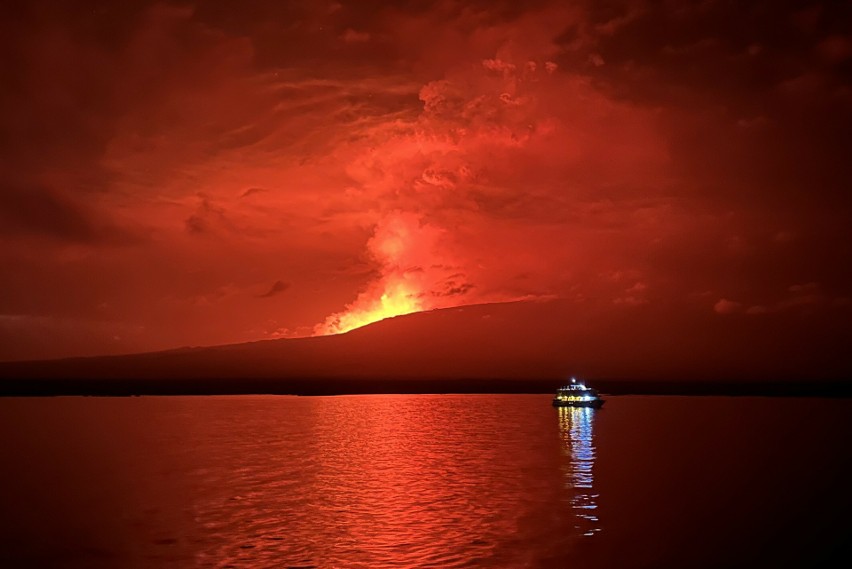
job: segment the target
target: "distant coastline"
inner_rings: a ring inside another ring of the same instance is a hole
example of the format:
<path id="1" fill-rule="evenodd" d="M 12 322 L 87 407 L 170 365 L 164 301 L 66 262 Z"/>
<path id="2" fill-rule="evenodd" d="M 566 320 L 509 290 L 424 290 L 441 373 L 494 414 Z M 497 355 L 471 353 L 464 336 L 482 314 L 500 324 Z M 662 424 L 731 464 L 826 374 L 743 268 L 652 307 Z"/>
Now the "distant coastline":
<path id="1" fill-rule="evenodd" d="M 110 396 L 252 395 L 256 394 L 312 396 L 371 394 L 473 394 L 477 393 L 520 394 L 553 393 L 560 381 L 549 379 L 453 378 L 312 378 L 298 379 L 254 378 L 112 379 L 100 378 L 94 379 L 0 378 L 0 397 Z M 852 381 L 830 380 L 744 381 L 672 380 L 658 381 L 616 379 L 591 379 L 590 383 L 603 393 L 611 395 L 736 396 L 801 397 L 852 397 Z"/>
<path id="2" fill-rule="evenodd" d="M 738 327 L 715 314 L 673 308 L 667 319 L 640 307 L 622 314 L 623 319 L 600 323 L 591 313 L 578 320 L 574 303 L 556 300 L 547 302 L 517 302 L 430 311 L 387 319 L 343 334 L 301 338 L 274 339 L 226 345 L 181 348 L 156 352 L 24 361 L 0 361 L 0 396 L 99 395 L 105 396 L 266 394 L 313 395 L 388 393 L 552 393 L 573 374 L 605 394 L 852 397 L 852 324 L 843 311 L 820 323 L 792 320 L 783 314 L 748 321 L 748 326 Z M 673 325 L 660 327 L 663 320 Z"/>

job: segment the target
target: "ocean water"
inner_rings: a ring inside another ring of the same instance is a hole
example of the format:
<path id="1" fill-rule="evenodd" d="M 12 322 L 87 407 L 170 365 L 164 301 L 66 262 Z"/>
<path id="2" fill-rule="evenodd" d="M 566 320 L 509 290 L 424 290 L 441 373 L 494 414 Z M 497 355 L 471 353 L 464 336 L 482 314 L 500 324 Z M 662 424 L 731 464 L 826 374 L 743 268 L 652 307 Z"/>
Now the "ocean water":
<path id="1" fill-rule="evenodd" d="M 551 408 L 549 395 L 375 395 L 307 398 L 277 396 L 0 399 L 0 567 L 124 568 L 149 567 L 339 568 L 774 567 L 845 566 L 852 558 L 852 400 L 700 397 L 609 397 L 602 410 Z"/>

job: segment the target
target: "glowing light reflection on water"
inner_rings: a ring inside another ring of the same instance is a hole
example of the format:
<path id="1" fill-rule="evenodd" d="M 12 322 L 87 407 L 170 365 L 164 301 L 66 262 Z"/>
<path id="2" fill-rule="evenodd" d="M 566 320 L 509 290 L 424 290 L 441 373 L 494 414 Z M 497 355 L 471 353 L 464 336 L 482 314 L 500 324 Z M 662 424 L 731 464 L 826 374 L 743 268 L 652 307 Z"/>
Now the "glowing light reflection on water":
<path id="1" fill-rule="evenodd" d="M 577 407 L 558 407 L 560 435 L 564 443 L 564 449 L 570 458 L 566 466 L 566 486 L 571 492 L 570 502 L 576 517 L 575 528 L 585 536 L 592 536 L 601 531 L 600 521 L 597 515 L 597 500 L 599 496 L 594 490 L 594 473 L 595 451 L 593 430 L 595 410 L 591 408 Z"/>
<path id="2" fill-rule="evenodd" d="M 311 398 L 300 397 L 0 398 L 0 448 L 7 467 L 0 470 L 0 567 L 51 567 L 67 569 L 147 569 L 151 567 L 293 567 L 373 569 L 419 567 L 503 569 L 670 567 L 710 568 L 736 566 L 849 566 L 852 499 L 852 472 L 847 449 L 852 430 L 852 400 L 688 397 L 609 397 L 606 410 L 550 407 L 550 394 L 534 395 L 389 395 Z"/>

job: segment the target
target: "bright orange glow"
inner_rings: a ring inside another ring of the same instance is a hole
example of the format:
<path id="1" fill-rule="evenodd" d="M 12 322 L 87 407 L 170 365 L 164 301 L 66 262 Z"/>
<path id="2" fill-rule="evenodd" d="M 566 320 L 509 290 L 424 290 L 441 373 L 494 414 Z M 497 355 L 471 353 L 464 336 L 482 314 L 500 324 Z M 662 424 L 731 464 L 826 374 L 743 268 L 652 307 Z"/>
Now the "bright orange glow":
<path id="1" fill-rule="evenodd" d="M 339 334 L 387 318 L 435 308 L 434 293 L 436 278 L 440 281 L 441 271 L 435 271 L 436 249 L 441 230 L 423 223 L 415 214 L 396 212 L 384 218 L 377 226 L 374 235 L 367 244 L 371 257 L 379 263 L 380 277 L 368 286 L 344 311 L 330 315 L 324 322 L 315 328 L 315 335 Z"/>
<path id="2" fill-rule="evenodd" d="M 316 334 L 322 335 L 343 333 L 389 317 L 397 316 L 419 311 L 424 309 L 415 289 L 402 275 L 402 279 L 387 283 L 384 292 L 377 298 L 367 293 L 361 295 L 350 310 L 329 316 L 323 324 L 317 327 Z"/>

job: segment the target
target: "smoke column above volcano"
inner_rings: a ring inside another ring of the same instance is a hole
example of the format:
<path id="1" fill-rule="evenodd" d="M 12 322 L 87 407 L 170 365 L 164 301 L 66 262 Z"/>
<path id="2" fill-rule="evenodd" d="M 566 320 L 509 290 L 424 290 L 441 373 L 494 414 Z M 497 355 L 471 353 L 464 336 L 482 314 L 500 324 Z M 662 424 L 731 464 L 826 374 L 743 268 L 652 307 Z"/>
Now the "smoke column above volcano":
<path id="1" fill-rule="evenodd" d="M 394 212 L 383 219 L 376 227 L 374 235 L 367 243 L 367 249 L 371 258 L 378 266 L 379 276 L 362 291 L 355 300 L 342 311 L 331 315 L 321 324 L 315 328 L 315 334 L 320 335 L 342 333 L 385 318 L 447 306 L 449 297 L 452 293 L 466 290 L 464 283 L 456 282 L 461 275 L 454 274 L 452 265 L 436 263 L 443 230 L 423 222 L 413 213 Z"/>

